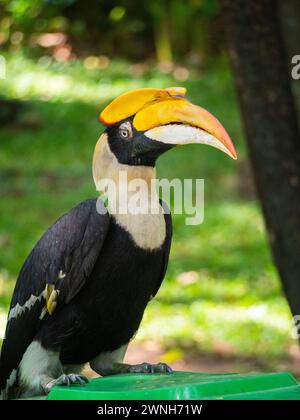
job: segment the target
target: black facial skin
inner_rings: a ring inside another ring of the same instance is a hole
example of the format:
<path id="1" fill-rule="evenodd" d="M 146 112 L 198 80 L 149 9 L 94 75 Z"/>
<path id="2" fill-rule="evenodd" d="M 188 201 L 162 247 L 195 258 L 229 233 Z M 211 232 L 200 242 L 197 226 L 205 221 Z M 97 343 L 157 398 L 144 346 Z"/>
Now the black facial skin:
<path id="1" fill-rule="evenodd" d="M 107 128 L 105 131 L 108 136 L 108 141 L 110 149 L 120 163 L 128 165 L 143 166 L 150 166 L 154 167 L 157 159 L 160 155 L 175 146 L 152 140 L 145 136 L 144 133 L 135 129 L 132 124 L 133 117 L 132 117 Z M 127 137 L 125 136 L 126 132 L 126 127 L 129 128 Z"/>

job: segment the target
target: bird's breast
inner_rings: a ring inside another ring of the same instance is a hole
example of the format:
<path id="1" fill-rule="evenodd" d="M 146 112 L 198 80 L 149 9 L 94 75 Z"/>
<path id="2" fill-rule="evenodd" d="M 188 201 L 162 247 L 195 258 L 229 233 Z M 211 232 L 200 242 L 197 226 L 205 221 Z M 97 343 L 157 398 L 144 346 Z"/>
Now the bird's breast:
<path id="1" fill-rule="evenodd" d="M 113 219 L 108 234 L 102 250 L 91 273 L 84 286 L 71 302 L 59 311 L 55 312 L 48 320 L 41 333 L 41 342 L 48 348 L 60 347 L 60 357 L 63 363 L 83 363 L 92 359 L 102 352 L 111 351 L 129 342 L 139 327 L 146 306 L 157 287 L 160 280 L 164 262 L 164 246 L 152 252 L 136 245 L 132 235 Z"/>
<path id="2" fill-rule="evenodd" d="M 138 247 L 143 249 L 152 251 L 161 247 L 165 241 L 166 235 L 166 226 L 164 214 L 162 212 L 160 206 L 160 210 L 159 214 L 154 214 L 150 213 L 144 214 L 141 213 L 137 214 L 117 214 L 113 216 L 117 224 L 123 228 L 126 232 L 130 234 L 131 238 Z"/>

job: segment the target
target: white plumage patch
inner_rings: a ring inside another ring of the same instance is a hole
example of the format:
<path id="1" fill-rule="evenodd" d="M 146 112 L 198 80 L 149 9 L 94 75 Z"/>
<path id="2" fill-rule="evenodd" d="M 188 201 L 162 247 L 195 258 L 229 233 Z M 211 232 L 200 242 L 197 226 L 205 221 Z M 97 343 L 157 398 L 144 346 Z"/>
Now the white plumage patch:
<path id="1" fill-rule="evenodd" d="M 17 370 L 13 370 L 10 375 L 6 383 L 6 385 L 5 389 L 2 390 L 0 394 L 0 400 L 4 400 L 7 399 L 7 395 L 9 388 L 11 388 L 14 384 L 16 382 L 17 376 Z"/>
<path id="2" fill-rule="evenodd" d="M 29 299 L 22 305 L 21 306 L 18 302 L 10 311 L 8 317 L 8 321 L 12 320 L 10 319 L 16 318 L 22 314 L 26 309 L 31 309 L 37 301 L 41 301 L 41 300 L 44 296 L 44 290 L 40 295 L 36 296 L 35 295 L 31 295 Z"/>
<path id="3" fill-rule="evenodd" d="M 24 387 L 26 394 L 30 390 L 33 395 L 42 393 L 41 382 L 43 375 L 55 378 L 61 375 L 63 372 L 58 353 L 44 349 L 38 341 L 33 341 L 29 346 L 24 354 L 19 367 L 20 384 Z"/>
<path id="4" fill-rule="evenodd" d="M 108 208 L 110 212 L 110 207 L 119 208 L 119 202 L 122 201 L 127 205 L 126 209 L 129 209 L 128 202 L 137 191 L 130 191 L 127 183 L 136 180 L 144 180 L 148 187 L 147 191 L 141 189 L 139 197 L 141 208 L 149 209 L 153 206 L 161 210 L 158 196 L 152 196 L 146 192 L 151 192 L 151 182 L 155 177 L 155 172 L 154 168 L 146 166 L 132 166 L 119 163 L 117 159 L 110 149 L 108 142 L 107 134 L 105 132 L 100 138 L 95 149 L 93 164 L 93 175 L 97 190 L 99 191 L 99 185 L 102 179 L 108 179 L 114 182 L 116 189 L 116 194 L 110 194 L 110 191 L 106 192 L 109 204 Z M 166 235 L 166 226 L 163 211 L 153 214 L 150 211 L 145 213 L 137 211 L 133 213 L 129 211 L 123 212 L 116 211 L 112 213 L 117 223 L 125 229 L 131 236 L 136 245 L 141 248 L 149 250 L 158 249 L 164 242 Z M 126 183 L 119 183 L 120 172 L 126 172 L 127 176 Z"/>
<path id="5" fill-rule="evenodd" d="M 127 345 L 122 345 L 121 347 L 111 352 L 104 352 L 100 353 L 97 357 L 90 362 L 91 368 L 97 372 L 97 373 L 101 374 L 102 371 L 114 365 L 114 363 L 122 363 L 126 353 L 127 349 Z"/>

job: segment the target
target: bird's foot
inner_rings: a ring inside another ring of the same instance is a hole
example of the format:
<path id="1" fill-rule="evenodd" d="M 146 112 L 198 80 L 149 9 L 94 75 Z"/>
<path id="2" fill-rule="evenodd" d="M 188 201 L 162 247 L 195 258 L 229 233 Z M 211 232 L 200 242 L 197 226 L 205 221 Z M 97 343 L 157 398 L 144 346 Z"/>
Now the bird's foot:
<path id="1" fill-rule="evenodd" d="M 147 373 L 151 374 L 156 373 L 169 374 L 173 373 L 173 372 L 172 368 L 165 363 L 152 364 L 143 362 L 145 363 L 143 363 L 135 365 L 130 365 L 127 369 L 127 373 L 135 373 L 140 374 L 142 373 L 147 374 Z"/>
<path id="2" fill-rule="evenodd" d="M 54 386 L 69 386 L 72 384 L 78 384 L 82 385 L 88 382 L 88 379 L 84 376 L 80 374 L 63 374 L 57 378 L 52 380 L 42 387 L 47 395 L 50 392 Z"/>

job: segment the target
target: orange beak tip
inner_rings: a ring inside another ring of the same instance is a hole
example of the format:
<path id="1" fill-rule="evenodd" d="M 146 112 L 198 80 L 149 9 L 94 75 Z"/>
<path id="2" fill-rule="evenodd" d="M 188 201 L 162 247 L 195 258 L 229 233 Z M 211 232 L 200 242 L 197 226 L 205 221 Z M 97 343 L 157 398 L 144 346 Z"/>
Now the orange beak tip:
<path id="1" fill-rule="evenodd" d="M 237 160 L 238 156 L 237 157 L 237 153 L 234 147 L 233 146 L 231 147 L 227 147 L 229 146 L 226 147 L 228 151 L 230 156 L 233 160 Z"/>
<path id="2" fill-rule="evenodd" d="M 233 144 L 233 143 L 229 137 L 229 144 L 227 146 L 229 153 L 230 151 L 230 156 L 231 156 L 233 160 L 237 160 L 237 153 Z"/>

